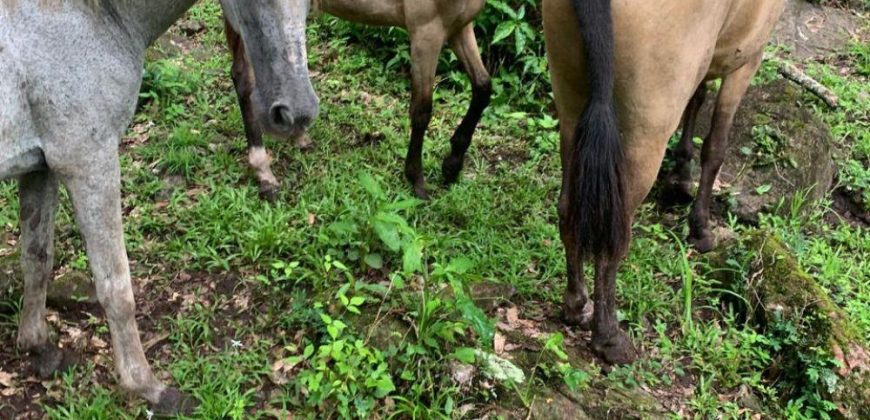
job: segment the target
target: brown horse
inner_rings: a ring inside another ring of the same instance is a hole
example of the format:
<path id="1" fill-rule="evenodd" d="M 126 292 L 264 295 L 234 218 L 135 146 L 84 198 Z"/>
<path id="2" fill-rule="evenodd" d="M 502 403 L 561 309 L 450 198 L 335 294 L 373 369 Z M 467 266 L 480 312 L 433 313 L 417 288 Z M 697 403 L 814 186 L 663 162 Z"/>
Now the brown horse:
<path id="1" fill-rule="evenodd" d="M 561 237 L 566 248 L 568 273 L 564 307 L 566 321 L 593 328 L 592 349 L 609 363 L 628 363 L 636 357 L 636 351 L 616 320 L 615 280 L 619 262 L 627 254 L 634 212 L 650 191 L 662 162 L 668 140 L 679 126 L 684 109 L 692 121 L 706 80 L 722 79 L 710 134 L 703 144 L 700 190 L 691 219 L 691 239 L 702 251 L 712 248 L 712 238 L 707 223 L 712 185 L 718 173 L 735 112 L 761 62 L 763 48 L 784 7 L 784 0 L 659 0 L 543 0 L 543 12 L 545 33 L 557 108 L 561 121 L 563 180 L 559 208 Z M 590 304 L 581 266 L 588 258 L 596 263 L 594 307 Z M 686 175 L 685 165 L 691 158 L 690 149 L 678 170 Z"/>
<path id="2" fill-rule="evenodd" d="M 318 6 L 322 11 L 349 21 L 371 25 L 401 27 L 408 31 L 411 43 L 411 60 L 412 94 L 410 111 L 411 121 L 411 138 L 404 171 L 418 197 L 428 199 L 422 167 L 422 151 L 423 141 L 432 116 L 432 97 L 438 60 L 445 43 L 453 50 L 470 77 L 473 91 L 470 108 L 451 139 L 452 152 L 443 160 L 442 168 L 445 184 L 456 182 L 464 164 L 465 156 L 483 112 L 490 103 L 491 91 L 490 76 L 482 61 L 473 29 L 473 21 L 483 8 L 486 0 L 320 0 Z M 244 48 L 237 33 L 227 27 L 228 43 L 234 59 L 232 74 L 239 99 L 248 143 L 249 163 L 257 174 L 261 196 L 273 200 L 280 186 L 270 167 L 270 158 L 263 146 L 262 133 L 251 112 L 250 99 L 256 81 L 252 76 Z"/>

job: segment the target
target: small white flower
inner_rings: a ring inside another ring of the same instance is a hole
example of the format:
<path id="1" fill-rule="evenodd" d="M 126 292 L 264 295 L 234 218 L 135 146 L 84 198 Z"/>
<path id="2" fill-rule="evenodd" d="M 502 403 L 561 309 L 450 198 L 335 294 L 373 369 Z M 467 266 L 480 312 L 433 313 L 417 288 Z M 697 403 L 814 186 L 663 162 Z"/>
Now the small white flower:
<path id="1" fill-rule="evenodd" d="M 240 341 L 236 340 L 232 339 L 234 340 L 231 340 L 231 346 L 234 348 L 241 348 L 243 347 L 243 343 Z"/>
<path id="2" fill-rule="evenodd" d="M 152 420 L 153 416 L 154 416 L 154 412 L 150 410 L 146 409 L 146 416 L 147 420 Z"/>

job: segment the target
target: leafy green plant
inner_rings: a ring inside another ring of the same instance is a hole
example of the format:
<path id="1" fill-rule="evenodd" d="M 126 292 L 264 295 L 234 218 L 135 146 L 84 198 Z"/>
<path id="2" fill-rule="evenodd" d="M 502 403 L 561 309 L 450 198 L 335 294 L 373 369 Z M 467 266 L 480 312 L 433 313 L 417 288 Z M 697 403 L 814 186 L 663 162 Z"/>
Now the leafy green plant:
<path id="1" fill-rule="evenodd" d="M 320 316 L 329 336 L 320 344 L 309 343 L 300 355 L 289 358 L 287 363 L 290 367 L 301 364 L 305 367 L 299 372 L 295 385 L 297 393 L 303 397 L 307 406 L 315 407 L 325 415 L 339 415 L 346 418 L 352 416 L 364 418 L 372 414 L 376 408 L 376 404 L 396 390 L 385 356 L 380 350 L 367 346 L 362 339 L 355 337 L 347 331 L 347 324 L 321 311 Z"/>
<path id="2" fill-rule="evenodd" d="M 422 241 L 400 213 L 418 205 L 418 200 L 412 199 L 389 201 L 379 182 L 368 173 L 360 173 L 358 179 L 368 195 L 369 201 L 368 205 L 329 225 L 327 234 L 320 237 L 326 243 L 348 247 L 343 254 L 348 260 L 357 262 L 363 266 L 378 269 L 384 268 L 385 255 L 398 253 L 402 255 L 402 268 L 407 274 L 422 270 Z"/>

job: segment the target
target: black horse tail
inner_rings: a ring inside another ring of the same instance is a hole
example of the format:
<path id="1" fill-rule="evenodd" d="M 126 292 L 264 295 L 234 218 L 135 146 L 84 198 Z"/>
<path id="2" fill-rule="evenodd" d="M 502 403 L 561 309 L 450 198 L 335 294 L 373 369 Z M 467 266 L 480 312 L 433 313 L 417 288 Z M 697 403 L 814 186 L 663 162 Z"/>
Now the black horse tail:
<path id="1" fill-rule="evenodd" d="M 621 145 L 614 102 L 615 54 L 613 21 L 610 0 L 572 0 L 583 41 L 589 89 L 588 102 L 578 121 L 574 136 L 574 146 L 569 175 L 569 224 L 573 227 L 579 248 L 584 258 L 603 257 L 618 257 L 625 250 L 629 236 L 628 216 L 625 206 L 625 190 L 623 178 L 624 155 Z"/>

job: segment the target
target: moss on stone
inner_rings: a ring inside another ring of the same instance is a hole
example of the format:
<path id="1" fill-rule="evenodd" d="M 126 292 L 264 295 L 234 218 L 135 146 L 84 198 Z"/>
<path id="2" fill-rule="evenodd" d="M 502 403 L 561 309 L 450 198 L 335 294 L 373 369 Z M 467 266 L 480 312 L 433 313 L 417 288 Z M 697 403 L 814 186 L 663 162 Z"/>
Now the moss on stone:
<path id="1" fill-rule="evenodd" d="M 792 379 L 801 377 L 810 366 L 805 365 L 807 357 L 820 357 L 838 361 L 839 366 L 830 366 L 839 378 L 834 389 L 823 392 L 824 396 L 836 405 L 840 415 L 846 418 L 870 418 L 870 369 L 867 348 L 858 330 L 844 311 L 833 302 L 825 289 L 803 270 L 785 243 L 778 237 L 760 229 L 748 233 L 736 243 L 722 244 L 720 251 L 709 255 L 708 260 L 711 267 L 726 267 L 727 261 L 737 261 L 746 271 L 715 270 L 716 277 L 733 290 L 742 293 L 749 304 L 747 318 L 752 320 L 771 338 L 781 342 L 779 353 L 774 359 L 779 366 L 771 366 L 772 370 Z M 817 385 L 797 382 L 792 387 L 795 393 L 808 386 Z M 784 338 L 780 334 L 791 335 Z"/>

